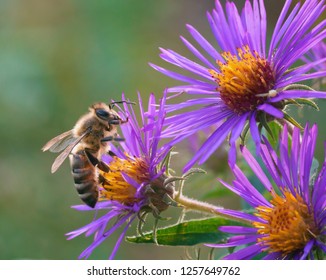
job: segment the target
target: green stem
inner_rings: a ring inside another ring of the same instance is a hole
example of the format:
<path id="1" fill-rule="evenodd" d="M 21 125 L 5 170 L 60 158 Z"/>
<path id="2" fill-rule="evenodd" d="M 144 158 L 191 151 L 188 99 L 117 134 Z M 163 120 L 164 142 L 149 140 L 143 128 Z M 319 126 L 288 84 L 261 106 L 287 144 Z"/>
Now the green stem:
<path id="1" fill-rule="evenodd" d="M 176 201 L 180 206 L 185 208 L 186 211 L 192 211 L 215 215 L 226 218 L 231 220 L 238 221 L 242 223 L 250 224 L 251 226 L 251 223 L 246 220 L 234 217 L 220 212 L 220 210 L 221 210 L 225 209 L 223 207 L 217 206 L 204 202 L 193 199 L 187 197 L 182 195 L 181 193 L 176 193 L 178 194 L 174 197 L 174 201 Z"/>

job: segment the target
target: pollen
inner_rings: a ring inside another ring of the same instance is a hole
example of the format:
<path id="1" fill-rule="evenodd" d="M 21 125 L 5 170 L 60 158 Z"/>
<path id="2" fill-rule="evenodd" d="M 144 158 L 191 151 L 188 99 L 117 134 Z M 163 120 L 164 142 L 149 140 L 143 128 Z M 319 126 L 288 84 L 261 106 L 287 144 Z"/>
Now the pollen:
<path id="1" fill-rule="evenodd" d="M 136 195 L 137 189 L 125 179 L 126 176 L 130 178 L 139 184 L 149 181 L 148 164 L 141 158 L 135 158 L 127 157 L 127 159 L 122 159 L 118 157 L 114 156 L 112 161 L 110 162 L 108 166 L 110 170 L 107 172 L 99 170 L 99 180 L 102 187 L 100 190 L 100 200 L 114 200 L 126 205 L 131 205 L 139 200 Z"/>
<path id="2" fill-rule="evenodd" d="M 286 191 L 282 197 L 274 193 L 271 201 L 272 207 L 261 206 L 256 208 L 257 212 L 257 216 L 265 220 L 265 223 L 255 222 L 252 224 L 258 229 L 258 233 L 264 236 L 258 240 L 262 245 L 267 246 L 269 252 L 279 252 L 285 255 L 295 252 L 297 250 L 303 249 L 307 242 L 318 235 L 318 231 L 314 221 L 313 214 L 307 206 L 301 196 L 297 195 L 294 196 L 291 192 Z"/>
<path id="3" fill-rule="evenodd" d="M 275 82 L 275 74 L 269 62 L 263 58 L 255 51 L 251 51 L 247 45 L 242 48 L 237 48 L 238 55 L 233 55 L 229 52 L 221 53 L 225 61 L 217 61 L 220 71 L 208 70 L 218 85 L 217 90 L 220 94 L 221 98 L 228 107 L 236 113 L 240 115 L 243 113 L 255 110 L 260 105 L 266 101 L 269 95 L 267 94 L 273 89 Z"/>

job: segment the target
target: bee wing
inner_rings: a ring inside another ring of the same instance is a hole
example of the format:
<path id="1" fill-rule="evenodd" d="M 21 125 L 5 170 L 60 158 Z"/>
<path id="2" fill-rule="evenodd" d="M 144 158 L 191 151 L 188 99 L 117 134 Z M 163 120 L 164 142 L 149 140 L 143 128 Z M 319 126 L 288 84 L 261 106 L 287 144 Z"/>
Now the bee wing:
<path id="1" fill-rule="evenodd" d="M 57 171 L 57 170 L 61 165 L 70 153 L 75 146 L 87 135 L 91 132 L 91 128 L 88 128 L 83 134 L 77 138 L 74 138 L 74 141 L 69 144 L 64 150 L 55 160 L 51 168 L 51 172 L 53 173 Z"/>
<path id="2" fill-rule="evenodd" d="M 76 138 L 73 137 L 72 129 L 68 131 L 63 133 L 55 137 L 46 143 L 42 148 L 43 151 L 47 151 L 48 150 L 51 152 L 58 152 L 62 151 L 72 143 Z"/>

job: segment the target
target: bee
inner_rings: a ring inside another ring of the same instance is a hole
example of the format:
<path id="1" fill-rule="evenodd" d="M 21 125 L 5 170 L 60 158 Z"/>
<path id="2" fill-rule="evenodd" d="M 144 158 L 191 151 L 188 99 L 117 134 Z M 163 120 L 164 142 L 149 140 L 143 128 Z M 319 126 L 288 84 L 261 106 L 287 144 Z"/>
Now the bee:
<path id="1" fill-rule="evenodd" d="M 96 103 L 90 107 L 88 113 L 79 118 L 73 129 L 63 133 L 55 137 L 46 143 L 42 149 L 44 151 L 48 151 L 56 153 L 61 152 L 54 162 L 51 169 L 51 173 L 55 173 L 69 155 L 71 170 L 75 186 L 82 201 L 89 206 L 94 208 L 98 200 L 98 176 L 95 166 L 107 172 L 109 167 L 100 160 L 102 155 L 108 152 L 109 148 L 108 141 L 123 141 L 124 139 L 118 137 L 117 130 L 118 126 L 128 121 L 128 119 L 122 120 L 115 110 L 113 110 L 113 105 L 117 103 L 121 103 L 126 101 L 107 103 Z"/>

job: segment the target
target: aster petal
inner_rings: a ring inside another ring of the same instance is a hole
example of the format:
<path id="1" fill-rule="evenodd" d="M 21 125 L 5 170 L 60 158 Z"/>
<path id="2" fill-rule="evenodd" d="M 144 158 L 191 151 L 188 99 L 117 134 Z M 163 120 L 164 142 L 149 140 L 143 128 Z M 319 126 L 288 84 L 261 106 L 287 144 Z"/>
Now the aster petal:
<path id="1" fill-rule="evenodd" d="M 263 247 L 260 245 L 252 245 L 245 248 L 239 250 L 224 257 L 223 259 L 226 260 L 238 260 L 247 259 L 251 259 L 255 256 L 259 254 L 263 251 Z"/>
<path id="2" fill-rule="evenodd" d="M 269 207 L 271 205 L 270 204 L 264 197 L 251 183 L 245 175 L 238 166 L 235 165 L 232 169 L 233 173 L 237 180 L 234 184 L 236 186 L 240 185 L 243 187 L 243 191 L 242 195 L 245 200 L 246 195 L 250 197 L 250 200 L 246 199 L 247 203 L 253 203 L 254 208 L 255 207 L 259 207 L 257 206 L 262 205 Z"/>
<path id="3" fill-rule="evenodd" d="M 326 200 L 326 161 L 324 161 L 324 163 L 314 185 L 314 190 L 312 194 L 312 202 L 314 206 L 314 213 L 316 213 L 316 222 L 321 226 L 319 227 L 323 228 L 325 223 L 326 223 L 326 204 L 325 206 Z"/>
<path id="4" fill-rule="evenodd" d="M 219 20 L 220 22 L 220 18 L 217 14 L 217 10 L 213 10 L 211 15 L 208 11 L 207 14 L 207 16 L 208 22 L 212 31 L 217 41 L 220 42 L 221 49 L 228 49 L 227 44 L 228 40 L 221 40 L 222 36 L 222 33 L 224 29 L 223 27 L 219 28 L 216 27 L 221 25 L 218 24 Z M 208 63 L 208 65 L 206 62 L 206 65 L 210 66 L 212 64 Z M 210 68 L 214 69 L 216 66 L 214 65 L 215 66 Z M 223 9 L 222 8 L 223 17 L 224 15 Z M 229 28 L 227 27 L 229 26 L 225 25 L 226 28 Z"/>
<path id="5" fill-rule="evenodd" d="M 206 105 L 210 104 L 213 106 L 214 104 L 217 111 L 218 109 L 219 108 L 215 105 L 218 101 L 219 100 L 215 97 L 211 98 L 211 97 L 209 98 L 204 98 L 190 99 L 186 101 L 179 104 L 166 105 L 166 111 L 168 112 L 183 109 L 196 105 Z M 221 104 L 219 107 L 221 108 L 225 108 L 225 106 Z M 231 113 L 230 110 L 229 112 Z"/>
<path id="6" fill-rule="evenodd" d="M 253 112 L 250 117 L 250 118 L 249 122 L 251 135 L 253 140 L 255 144 L 256 150 L 256 154 L 258 155 L 260 154 L 260 150 L 261 144 L 260 146 L 261 139 L 260 135 L 256 121 L 256 114 L 257 113 Z"/>
<path id="7" fill-rule="evenodd" d="M 238 120 L 239 119 L 235 116 L 231 116 L 206 140 L 202 146 L 196 153 L 192 159 L 188 162 L 184 168 L 184 172 L 188 170 L 194 165 L 197 160 L 200 164 L 204 162 L 222 143 L 233 127 L 233 126 L 237 124 Z"/>
<path id="8" fill-rule="evenodd" d="M 197 132 L 198 130 L 213 126 L 221 122 L 224 118 L 228 117 L 233 114 L 227 111 L 223 112 L 219 112 L 211 114 L 208 118 L 204 119 L 199 116 L 199 117 L 195 123 L 186 117 L 188 114 L 184 114 L 178 118 L 178 121 L 173 123 L 173 124 L 166 127 L 162 134 L 162 138 L 164 137 L 168 137 L 175 136 L 174 140 L 170 141 L 169 144 L 173 146 L 176 142 L 177 143 L 191 135 Z M 168 122 L 172 119 L 167 119 L 166 125 L 168 125 Z M 201 111 L 192 112 L 195 114 Z M 178 131 L 183 133 L 178 134 Z M 190 116 L 194 114 L 189 114 Z"/>
<path id="9" fill-rule="evenodd" d="M 246 236 L 237 236 L 232 238 L 236 240 L 228 241 L 227 243 L 223 244 L 205 244 L 205 246 L 215 248 L 225 248 L 237 246 L 241 246 L 242 245 L 251 243 L 256 242 L 259 237 L 259 235 L 253 236 L 250 235 L 250 237 Z"/>
<path id="10" fill-rule="evenodd" d="M 266 255 L 266 256 L 261 259 L 265 260 L 271 260 L 280 259 L 282 256 L 282 254 L 278 252 L 273 252 Z"/>
<path id="11" fill-rule="evenodd" d="M 284 65 L 285 70 L 286 69 L 290 67 L 296 61 L 298 57 L 301 57 L 306 53 L 319 42 L 325 38 L 325 30 L 326 21 L 322 22 L 312 29 L 312 31 L 303 36 L 302 32 L 303 30 L 302 28 L 301 33 L 297 33 L 297 37 L 301 35 L 302 33 L 302 37 L 300 40 L 293 40 L 294 42 L 290 48 L 293 51 L 289 57 L 284 56 L 283 60 L 279 60 L 278 63 L 280 65 Z M 311 18 L 315 20 L 317 16 Z M 310 25 L 308 28 L 312 27 Z M 281 73 L 283 72 L 278 72 Z"/>
<path id="12" fill-rule="evenodd" d="M 253 215 L 239 211 L 235 210 L 225 209 L 219 209 L 218 212 L 237 218 L 241 219 L 245 221 L 248 220 L 246 221 L 256 222 L 260 222 L 264 223 L 265 221 L 262 219 Z"/>
<path id="13" fill-rule="evenodd" d="M 291 155 L 291 159 L 290 157 L 291 163 L 291 169 L 290 167 L 292 178 L 293 186 L 298 186 L 298 165 L 299 159 L 300 139 L 300 132 L 298 128 L 294 128 L 294 130 L 292 136 Z"/>
<path id="14" fill-rule="evenodd" d="M 319 248 L 320 247 L 326 254 L 326 245 L 321 242 L 322 241 L 316 240 L 316 242 Z"/>
<path id="15" fill-rule="evenodd" d="M 116 223 L 107 231 L 101 236 L 97 238 L 94 242 L 81 253 L 79 257 L 80 259 L 84 258 L 88 258 L 96 247 L 97 247 L 105 240 L 123 224 L 129 219 L 132 214 L 130 213 L 119 219 L 117 223 Z"/>
<path id="16" fill-rule="evenodd" d="M 140 185 L 138 182 L 131 177 L 126 174 L 127 173 L 121 172 L 121 174 L 123 178 L 128 184 L 132 185 L 135 189 L 139 189 Z"/>
<path id="17" fill-rule="evenodd" d="M 249 113 L 245 113 L 240 116 L 238 121 L 235 127 L 232 131 L 231 137 L 230 139 L 230 143 L 234 143 L 239 137 L 241 133 L 243 130 L 245 124 L 248 118 Z"/>
<path id="18" fill-rule="evenodd" d="M 312 247 L 313 247 L 315 242 L 314 239 L 311 239 L 305 246 L 303 252 L 303 254 L 300 259 L 302 259 L 300 260 L 306 259 L 307 255 L 311 252 Z"/>
<path id="19" fill-rule="evenodd" d="M 222 58 L 221 56 L 211 44 L 191 25 L 188 24 L 186 25 L 189 32 L 192 36 L 203 49 L 214 59 L 218 59 L 221 60 Z"/>
<path id="20" fill-rule="evenodd" d="M 113 249 L 109 258 L 110 260 L 114 259 L 115 256 L 117 252 L 118 248 L 119 248 L 124 237 L 131 224 L 135 218 L 135 215 L 127 224 L 124 229 L 123 231 L 120 235 Z"/>
<path id="21" fill-rule="evenodd" d="M 236 160 L 236 142 L 237 140 L 240 136 L 244 128 L 246 122 L 248 118 L 249 113 L 244 113 L 240 118 L 236 125 L 234 127 L 231 133 L 230 144 L 231 147 L 229 153 L 229 163 L 231 166 L 235 164 Z"/>
<path id="22" fill-rule="evenodd" d="M 276 161 L 277 161 L 277 157 L 276 152 L 270 147 L 265 146 L 267 145 L 262 145 L 261 148 L 261 152 L 260 154 L 263 161 L 269 173 L 272 177 L 273 181 L 279 186 L 281 186 L 283 184 L 280 176 L 279 169 L 278 169 Z"/>
<path id="23" fill-rule="evenodd" d="M 72 208 L 79 211 L 94 211 L 94 208 L 95 208 L 96 210 L 105 209 L 111 209 L 113 205 L 111 201 L 107 201 L 103 202 L 99 202 L 94 206 L 96 207 L 93 208 L 88 206 L 89 205 L 82 204 L 84 205 L 74 205 L 70 207 Z"/>
<path id="24" fill-rule="evenodd" d="M 273 106 L 269 104 L 265 103 L 264 104 L 257 107 L 257 109 L 265 112 L 270 115 L 280 119 L 283 118 L 284 115 L 283 112 L 277 109 Z"/>
<path id="25" fill-rule="evenodd" d="M 248 41 L 247 45 L 249 45 L 250 49 L 255 50 L 259 53 L 261 53 L 260 47 L 259 42 L 260 44 L 260 34 L 258 30 L 260 27 L 259 12 L 257 15 L 257 2 L 258 1 L 254 0 L 255 10 L 256 14 L 254 14 L 253 8 L 250 2 L 246 0 L 244 8 L 242 11 L 242 18 L 245 26 L 247 39 Z"/>
<path id="26" fill-rule="evenodd" d="M 272 59 L 273 51 L 283 36 L 288 26 L 292 21 L 300 6 L 298 2 L 295 6 L 290 14 L 287 18 L 285 22 L 284 21 L 285 18 L 290 7 L 292 0 L 287 0 L 284 5 L 282 9 L 281 13 L 277 21 L 272 37 L 269 50 L 269 55 L 268 59 L 269 61 Z"/>
<path id="27" fill-rule="evenodd" d="M 246 28 L 245 23 L 242 19 L 242 15 L 240 15 L 235 4 L 232 2 L 227 2 L 226 5 L 226 14 L 228 19 L 228 23 L 230 30 L 230 34 L 227 36 L 232 37 L 233 37 L 231 49 L 227 50 L 232 52 L 230 53 L 236 54 L 236 48 L 244 44 L 248 44 L 249 45 L 248 35 L 245 29 Z M 224 33 L 225 35 L 225 30 Z"/>
<path id="28" fill-rule="evenodd" d="M 310 204 L 309 193 L 310 193 L 309 188 L 310 171 L 311 169 L 314 151 L 315 147 L 317 131 L 316 132 L 317 127 L 314 125 L 309 132 L 309 125 L 307 124 L 304 131 L 301 148 L 300 153 L 300 170 L 299 172 L 300 176 L 299 193 L 301 194 L 308 205 Z"/>
<path id="29" fill-rule="evenodd" d="M 182 36 L 180 36 L 181 39 L 187 48 L 200 60 L 208 67 L 212 69 L 215 69 L 216 67 L 217 66 L 213 64 L 200 53 L 189 41 Z"/>
<path id="30" fill-rule="evenodd" d="M 277 88 L 282 88 L 294 83 L 317 78 L 324 77 L 326 71 L 318 71 L 313 73 L 309 73 L 307 72 L 319 66 L 320 64 L 325 63 L 326 59 L 326 58 L 322 58 L 324 59 L 314 60 L 313 62 L 309 62 L 305 64 L 294 69 L 287 74 L 283 75 L 278 80 L 276 85 L 274 86 Z"/>
<path id="31" fill-rule="evenodd" d="M 278 173 L 279 173 L 280 180 L 276 179 L 275 182 L 279 181 L 281 182 L 277 185 L 280 186 L 289 186 L 293 183 L 291 183 L 291 178 L 288 173 L 286 173 L 282 167 L 282 162 L 275 152 L 271 146 L 271 144 L 267 141 L 266 137 L 263 136 L 264 142 L 268 150 L 269 150 L 273 160 L 275 164 L 275 168 L 276 168 Z M 268 168 L 270 167 L 269 165 Z"/>
<path id="32" fill-rule="evenodd" d="M 225 187 L 229 189 L 236 194 L 240 196 L 249 204 L 254 207 L 257 207 L 261 205 L 268 206 L 269 206 L 269 204 L 265 199 L 262 194 L 261 194 L 251 185 L 249 181 L 245 177 L 245 182 L 238 181 L 234 181 L 232 186 L 220 179 L 219 180 Z M 244 177 L 243 175 L 242 178 Z"/>
<path id="33" fill-rule="evenodd" d="M 300 90 L 286 90 L 288 91 L 283 91 L 281 92 L 275 97 L 271 99 L 271 102 L 278 102 L 282 100 L 288 99 L 305 98 L 326 98 L 326 92 L 320 91 Z"/>
<path id="34" fill-rule="evenodd" d="M 259 0 L 260 21 L 261 29 L 260 27 L 261 47 L 262 51 L 261 53 L 263 57 L 266 57 L 266 45 L 267 23 L 266 8 L 265 10 L 264 0 Z"/>
<path id="35" fill-rule="evenodd" d="M 163 133 L 164 136 L 168 135 L 169 132 L 172 135 L 176 133 L 174 130 L 183 129 L 189 132 L 189 127 L 194 126 L 198 126 L 200 121 L 200 126 L 204 125 L 209 126 L 223 119 L 233 115 L 233 112 L 227 109 L 222 105 L 214 104 L 216 105 L 209 106 L 208 108 L 204 107 L 194 111 L 186 112 L 179 115 L 170 116 L 166 118 L 165 123 L 166 126 L 169 126 Z M 182 109 L 189 106 L 189 102 L 184 102 L 180 104 L 169 105 L 168 110 L 177 110 Z M 203 114 L 208 110 L 209 114 L 208 118 L 203 118 Z M 191 104 L 201 104 L 202 101 L 199 98 L 198 102 L 195 102 Z M 210 124 L 205 124 L 207 119 L 207 123 L 212 123 Z M 196 118 L 196 122 L 192 121 Z M 173 126 L 173 130 L 169 129 Z"/>
<path id="36" fill-rule="evenodd" d="M 220 225 L 219 230 L 226 233 L 241 234 L 255 234 L 257 233 L 257 229 L 252 227 L 236 226 L 221 226 Z"/>
<path id="37" fill-rule="evenodd" d="M 171 95 L 167 98 L 170 99 L 177 97 L 175 96 L 180 96 L 181 94 L 186 93 L 190 95 L 198 95 L 202 96 L 203 95 L 207 95 L 216 96 L 217 94 L 216 90 L 216 86 L 208 84 L 204 84 L 206 85 L 184 85 L 172 87 L 166 89 L 167 93 L 176 93 L 175 95 Z"/>
<path id="38" fill-rule="evenodd" d="M 251 168 L 251 169 L 264 186 L 266 189 L 266 190 L 270 192 L 273 188 L 272 185 L 262 169 L 256 160 L 245 146 L 244 148 L 243 146 L 242 153 L 246 161 Z"/>
<path id="39" fill-rule="evenodd" d="M 165 125 L 169 127 L 162 132 L 163 138 L 170 134 L 171 135 L 176 134 L 176 130 L 186 130 L 188 134 L 191 127 L 198 127 L 198 126 L 203 128 L 212 125 L 221 120 L 232 116 L 234 113 L 228 110 L 224 110 L 219 106 L 213 106 L 209 108 L 201 108 L 195 111 L 192 111 L 169 117 L 166 118 Z M 211 114 L 204 119 L 202 113 L 207 111 Z M 196 119 L 196 122 L 193 120 Z"/>
<path id="40" fill-rule="evenodd" d="M 281 135 L 280 144 L 280 162 L 282 162 L 282 166 L 279 167 L 282 168 L 283 175 L 284 173 L 286 177 L 290 183 L 287 186 L 295 196 L 295 189 L 294 191 L 293 185 L 291 180 L 293 173 L 290 169 L 290 161 L 288 149 L 289 142 L 288 135 L 288 131 L 287 126 L 286 124 L 283 128 L 283 131 Z"/>
<path id="41" fill-rule="evenodd" d="M 91 230 L 99 228 L 104 222 L 105 226 L 111 219 L 119 215 L 120 213 L 115 211 L 111 211 L 106 214 L 90 223 L 76 230 L 70 232 L 66 234 L 68 240 L 72 239 L 84 233 L 86 233 Z"/>
<path id="42" fill-rule="evenodd" d="M 161 53 L 160 57 L 164 60 L 172 64 L 191 72 L 201 77 L 213 82 L 214 80 L 209 73 L 207 68 L 202 66 L 171 50 L 165 50 L 161 48 Z M 214 66 L 213 69 L 218 70 Z"/>
<path id="43" fill-rule="evenodd" d="M 211 21 L 209 17 L 208 19 L 208 23 L 209 22 L 214 35 L 222 50 L 230 50 L 235 51 L 234 46 L 235 46 L 234 37 L 227 22 L 223 8 L 219 1 L 216 1 L 216 7 L 217 8 L 212 11 Z M 223 59 L 220 60 L 223 61 Z"/>
<path id="44" fill-rule="evenodd" d="M 284 65 L 285 69 L 287 69 L 289 65 L 293 64 L 294 61 L 290 61 L 296 57 L 300 57 L 304 52 L 300 54 L 296 53 L 301 48 L 303 48 L 307 45 L 303 44 L 300 44 L 304 35 L 308 28 L 311 28 L 313 21 L 309 20 L 309 18 L 315 19 L 319 17 L 322 9 L 318 8 L 317 2 L 312 0 L 313 1 L 306 1 L 293 19 L 290 23 L 281 41 L 275 54 L 275 57 L 277 57 L 277 61 L 276 68 L 280 69 L 279 65 Z M 294 46 L 301 46 L 298 48 L 294 48 Z"/>
<path id="45" fill-rule="evenodd" d="M 202 81 L 187 77 L 187 76 L 174 72 L 158 66 L 154 64 L 150 63 L 149 64 L 151 67 L 165 75 L 182 82 L 186 82 L 186 83 L 202 85 L 204 87 L 206 86 L 207 88 L 207 83 L 206 83 Z M 212 85 L 212 89 L 215 88 L 216 88 L 213 83 Z"/>

